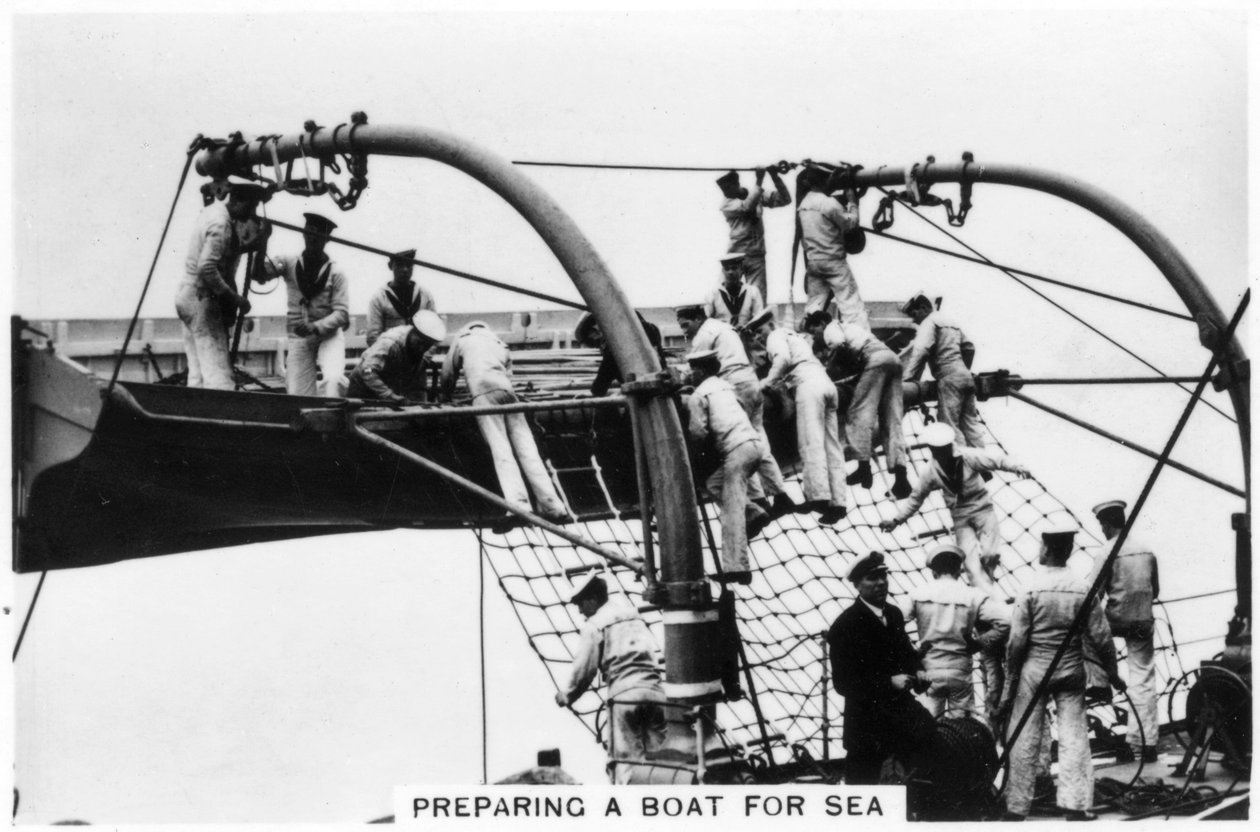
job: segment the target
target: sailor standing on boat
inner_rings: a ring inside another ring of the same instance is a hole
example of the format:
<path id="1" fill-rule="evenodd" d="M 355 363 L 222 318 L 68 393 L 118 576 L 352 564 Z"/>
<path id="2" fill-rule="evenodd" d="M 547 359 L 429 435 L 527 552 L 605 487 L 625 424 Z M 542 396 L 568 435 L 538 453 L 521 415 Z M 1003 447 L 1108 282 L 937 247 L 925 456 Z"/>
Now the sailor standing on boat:
<path id="1" fill-rule="evenodd" d="M 1103 583 L 1103 592 L 1107 595 L 1106 616 L 1115 637 L 1124 639 L 1127 653 L 1127 688 L 1135 713 L 1128 726 L 1127 743 L 1133 755 L 1148 763 L 1158 760 L 1159 724 L 1155 683 L 1153 602 L 1159 595 L 1158 562 L 1150 547 L 1129 536 L 1114 559 Z M 1092 508 L 1107 541 L 1114 541 L 1125 526 L 1127 504 L 1113 499 Z M 1114 544 L 1095 553 L 1096 564 L 1090 578 L 1093 584 Z"/>
<path id="2" fill-rule="evenodd" d="M 813 332 L 819 329 L 825 346 L 849 365 L 861 368 L 846 410 L 846 440 L 857 456 L 859 466 L 847 480 L 848 484 L 857 484 L 869 489 L 874 484 L 871 463 L 876 437 L 880 436 L 884 448 L 887 470 L 895 476 L 891 492 L 896 499 L 903 499 L 911 493 L 905 462 L 905 445 L 903 435 L 904 396 L 901 381 L 901 365 L 896 355 L 878 338 L 864 327 L 833 320 L 827 312 L 819 311 L 808 313 L 803 322 L 806 331 Z"/>
<path id="3" fill-rule="evenodd" d="M 984 566 L 999 560 L 999 524 L 991 498 L 981 473 L 1000 470 L 1014 473 L 1025 479 L 1032 476 L 1028 469 L 998 450 L 957 447 L 954 443 L 956 434 L 950 426 L 938 421 L 928 426 L 922 437 L 932 452 L 932 461 L 921 471 L 907 503 L 892 519 L 881 522 L 880 529 L 888 533 L 915 514 L 933 490 L 940 490 L 953 518 L 955 540 L 966 554 L 965 565 L 972 584 L 990 592 L 993 582 Z"/>
<path id="4" fill-rule="evenodd" d="M 952 426 L 969 447 L 982 448 L 985 444 L 977 408 L 975 384 L 970 368 L 976 349 L 953 319 L 938 312 L 930 298 L 921 290 L 899 308 L 916 322 L 916 336 L 902 354 L 903 381 L 919 381 L 926 364 L 937 382 L 938 396 L 937 416 L 940 421 Z"/>
<path id="5" fill-rule="evenodd" d="M 475 417 L 491 453 L 504 499 L 525 511 L 532 511 L 526 484 L 526 480 L 539 505 L 539 515 L 553 522 L 566 522 L 569 515 L 558 495 L 538 451 L 533 433 L 523 412 L 482 414 Z M 472 321 L 462 329 L 446 354 L 440 377 L 440 392 L 443 400 L 449 401 L 462 368 L 474 406 L 510 405 L 519 400 L 512 387 L 510 350 L 482 321 Z"/>
<path id="6" fill-rule="evenodd" d="M 412 322 L 387 330 L 363 354 L 350 376 L 346 395 L 351 398 L 378 400 L 396 404 L 411 400 L 424 400 L 424 372 L 431 349 L 446 337 L 446 328 L 439 316 L 431 310 L 419 310 Z"/>
<path id="7" fill-rule="evenodd" d="M 800 200 L 797 210 L 806 267 L 805 284 L 807 295 L 805 313 L 823 310 L 830 298 L 834 298 L 842 321 L 868 329 L 870 325 L 865 306 L 860 296 L 856 280 L 848 264 L 844 238 L 845 232 L 858 227 L 859 219 L 857 198 L 852 189 L 840 191 L 828 172 L 811 168 L 803 172 L 798 182 L 798 187 L 808 187 L 809 191 Z"/>
<path id="8" fill-rule="evenodd" d="M 338 264 L 325 254 L 329 234 L 337 227 L 335 223 L 316 213 L 305 213 L 304 250 L 297 256 L 264 257 L 262 273 L 254 278 L 262 283 L 283 276 L 288 297 L 287 316 L 286 388 L 289 395 L 341 397 L 345 382 L 344 373 L 346 358 L 345 331 L 350 325 L 348 289 L 346 277 Z M 317 388 L 316 364 L 323 375 L 323 388 Z"/>
<path id="9" fill-rule="evenodd" d="M 267 198 L 267 190 L 253 181 L 230 176 L 226 201 L 213 201 L 201 211 L 191 238 L 185 265 L 184 276 L 176 295 L 176 310 L 182 324 L 188 372 L 187 386 L 226 390 L 235 389 L 230 363 L 228 326 L 224 314 L 224 305 L 235 307 L 241 315 L 248 314 L 251 303 L 235 291 L 235 274 L 240 254 L 247 249 L 237 232 L 237 226 L 253 218 L 258 204 Z M 265 242 L 265 235 L 257 239 Z"/>
<path id="10" fill-rule="evenodd" d="M 1007 722 L 1008 738 L 1027 710 L 1031 714 L 1010 750 L 1010 775 L 1006 793 L 1008 820 L 1023 820 L 1031 808 L 1035 780 L 1048 757 L 1042 745 L 1050 740 L 1045 727 L 1048 699 L 1054 699 L 1058 741 L 1057 805 L 1067 813 L 1069 820 L 1092 820 L 1095 816 L 1087 810 L 1094 804 L 1093 773 L 1086 717 L 1084 642 L 1096 650 L 1113 685 L 1123 692 L 1125 683 L 1117 677 L 1115 651 L 1107 621 L 1097 603 L 1090 609 L 1086 628 L 1072 637 L 1041 699 L 1032 699 L 1086 599 L 1089 588 L 1066 564 L 1073 550 L 1075 527 L 1052 527 L 1043 532 L 1039 562 L 1043 568 L 1028 579 L 1015 599 L 1007 655 L 1007 679 L 997 720 Z"/>
<path id="11" fill-rule="evenodd" d="M 774 499 L 770 508 L 776 517 L 799 508 L 786 494 L 781 470 L 770 449 L 770 445 L 763 426 L 764 400 L 758 379 L 750 364 L 748 354 L 741 337 L 729 324 L 708 317 L 701 305 L 690 305 L 676 308 L 677 324 L 689 340 L 693 352 L 711 350 L 716 353 L 720 364 L 719 375 L 733 387 L 740 403 L 762 441 L 760 448 L 761 458 L 758 470 L 760 481 L 754 479 L 752 497 L 756 500 L 764 500 L 767 494 Z"/>
<path id="12" fill-rule="evenodd" d="M 723 272 L 723 281 L 713 292 L 704 304 L 705 312 L 709 317 L 729 324 L 738 330 L 742 328 L 753 318 L 760 314 L 765 307 L 764 298 L 755 286 L 745 281 L 744 270 L 746 255 L 739 253 L 732 253 L 723 256 L 720 261 Z"/>
<path id="13" fill-rule="evenodd" d="M 723 200 L 720 209 L 729 226 L 730 232 L 729 252 L 745 254 L 744 272 L 747 283 L 756 288 L 763 301 L 767 295 L 767 284 L 765 236 L 762 214 L 762 208 L 774 208 L 790 204 L 791 196 L 776 170 L 768 170 L 776 190 L 766 194 L 762 186 L 767 169 L 755 168 L 756 183 L 750 190 L 740 187 L 738 172 L 730 171 L 718 179 L 717 183 L 723 194 Z"/>
<path id="14" fill-rule="evenodd" d="M 416 255 L 416 248 L 394 253 L 387 263 L 393 274 L 393 279 L 374 295 L 369 302 L 366 325 L 366 342 L 370 347 L 385 331 L 410 322 L 420 310 L 436 311 L 434 300 L 430 294 L 413 282 L 414 259 Z"/>
<path id="15" fill-rule="evenodd" d="M 777 328 L 771 310 L 766 310 L 750 322 L 749 327 L 770 358 L 771 369 L 761 384 L 763 391 L 783 382 L 792 395 L 795 407 L 797 441 L 802 467 L 802 478 L 806 510 L 820 512 L 819 523 L 830 525 L 846 515 L 845 458 L 839 436 L 838 395 L 835 386 L 814 354 L 807 337 L 783 328 Z"/>
<path id="16" fill-rule="evenodd" d="M 643 761 L 649 753 L 658 750 L 666 738 L 666 721 L 663 704 L 667 702 L 662 685 L 660 651 L 648 627 L 636 609 L 621 594 L 610 598 L 606 582 L 592 569 L 575 587 L 569 598 L 585 619 L 579 630 L 579 639 L 569 679 L 556 694 L 556 703 L 567 708 L 588 689 L 598 673 L 606 686 L 606 700 L 609 704 L 609 730 L 605 737 L 611 759 L 609 765 L 614 783 L 628 783 L 634 769 L 625 762 Z"/>
<path id="17" fill-rule="evenodd" d="M 755 535 L 769 520 L 767 513 L 748 501 L 750 484 L 762 456 L 762 436 L 754 429 L 731 384 L 719 376 L 720 366 L 718 355 L 711 349 L 690 353 L 687 358 L 697 385 L 688 402 L 689 420 L 688 433 L 695 442 L 708 449 L 717 457 L 717 463 L 706 483 L 707 492 L 722 507 L 720 516 L 722 536 L 720 581 L 748 584 L 752 581 L 747 542 L 749 534 Z"/>
<path id="18" fill-rule="evenodd" d="M 1000 604 L 978 588 L 969 586 L 960 580 L 965 553 L 953 542 L 937 545 L 928 555 L 928 564 L 933 576 L 933 581 L 913 587 L 907 597 L 906 617 L 916 621 L 923 669 L 919 678 L 930 686 L 919 699 L 934 717 L 959 717 L 976 713 L 972 654 L 986 642 L 1005 641 L 1010 620 L 999 608 Z M 978 640 L 973 633 L 980 626 L 986 633 Z"/>

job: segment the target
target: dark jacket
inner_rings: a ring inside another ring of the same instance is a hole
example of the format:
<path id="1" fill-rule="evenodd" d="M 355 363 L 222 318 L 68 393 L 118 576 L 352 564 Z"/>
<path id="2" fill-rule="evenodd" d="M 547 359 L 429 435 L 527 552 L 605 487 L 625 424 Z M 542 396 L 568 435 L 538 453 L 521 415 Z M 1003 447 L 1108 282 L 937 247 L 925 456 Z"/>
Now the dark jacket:
<path id="1" fill-rule="evenodd" d="M 595 379 L 591 388 L 591 395 L 598 397 L 606 395 L 614 381 L 619 382 L 623 381 L 622 374 L 611 351 L 605 346 L 602 356 L 602 360 Z M 659 328 L 639 315 L 639 320 L 648 338 L 650 344 L 656 352 L 661 362 L 662 367 L 665 367 L 662 338 Z"/>
<path id="2" fill-rule="evenodd" d="M 900 674 L 914 675 L 923 666 L 905 631 L 903 613 L 893 604 L 885 604 L 884 613 L 888 622 L 886 626 L 861 600 L 855 599 L 837 618 L 827 634 L 834 687 L 845 699 L 843 744 L 846 749 L 865 753 L 895 750 L 897 735 L 918 730 L 918 726 L 906 724 L 919 718 L 918 711 L 926 712 L 914 699 L 911 691 L 895 691 L 890 677 Z"/>

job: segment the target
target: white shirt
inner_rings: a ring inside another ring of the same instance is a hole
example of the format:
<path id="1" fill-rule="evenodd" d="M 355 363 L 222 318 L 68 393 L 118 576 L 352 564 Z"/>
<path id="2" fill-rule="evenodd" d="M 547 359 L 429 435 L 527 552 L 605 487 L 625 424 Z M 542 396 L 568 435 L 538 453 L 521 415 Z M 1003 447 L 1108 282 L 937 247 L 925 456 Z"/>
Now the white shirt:
<path id="1" fill-rule="evenodd" d="M 466 376 L 470 393 L 475 397 L 489 392 L 502 390 L 512 392 L 510 350 L 485 324 L 474 322 L 466 326 L 454 340 L 444 360 L 440 380 L 441 389 L 449 392 L 454 386 L 462 367 Z"/>
<path id="2" fill-rule="evenodd" d="M 859 221 L 856 207 L 846 208 L 834 197 L 812 190 L 802 200 L 797 210 L 801 225 L 801 239 L 805 254 L 807 267 L 810 272 L 830 274 L 838 272 L 847 259 L 843 239 L 844 231 L 857 227 Z"/>
<path id="3" fill-rule="evenodd" d="M 772 362 L 771 368 L 765 379 L 765 383 L 773 384 L 784 378 L 789 389 L 794 389 L 802 383 L 812 378 L 830 382 L 822 365 L 813 354 L 812 341 L 809 337 L 778 326 L 769 335 L 766 340 L 766 350 Z"/>
<path id="4" fill-rule="evenodd" d="M 736 368 L 749 366 L 749 360 L 742 339 L 728 323 L 709 317 L 702 324 L 691 341 L 691 351 L 713 350 L 717 353 L 723 377 Z"/>

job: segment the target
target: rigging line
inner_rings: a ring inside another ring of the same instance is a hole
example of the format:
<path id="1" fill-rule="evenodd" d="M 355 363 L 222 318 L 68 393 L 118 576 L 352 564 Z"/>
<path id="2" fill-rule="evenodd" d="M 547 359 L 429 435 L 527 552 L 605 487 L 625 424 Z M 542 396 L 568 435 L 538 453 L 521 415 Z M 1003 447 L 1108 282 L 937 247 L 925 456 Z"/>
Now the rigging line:
<path id="1" fill-rule="evenodd" d="M 35 607 L 38 600 L 48 572 L 45 570 L 41 574 L 15 644 L 12 656 L 12 661 L 16 661 Z"/>
<path id="2" fill-rule="evenodd" d="M 1168 375 L 1160 369 L 1079 316 L 1022 280 L 1017 276 L 995 263 L 994 266 L 1008 275 L 1017 283 L 1035 294 L 1136 360 L 1161 376 Z M 906 204 L 907 209 L 914 215 L 973 253 L 987 260 L 982 254 L 956 235 L 941 227 L 930 218 L 916 210 L 914 206 Z M 1205 406 L 1216 412 L 1229 421 L 1236 424 L 1237 420 L 1211 403 L 1204 401 Z M 1177 385 L 1184 391 L 1189 392 L 1183 385 Z M 884 188 L 880 187 L 881 192 L 888 193 Z"/>
<path id="3" fill-rule="evenodd" d="M 134 313 L 129 325 L 122 347 L 118 354 L 106 392 L 106 396 L 111 393 L 116 383 L 131 340 L 165 240 L 181 193 L 196 152 L 201 148 L 200 137 L 188 149 L 185 165 L 181 173 L 174 197 L 154 254 L 153 259 Z"/>
<path id="4" fill-rule="evenodd" d="M 711 167 L 649 165 L 633 165 L 590 163 L 577 163 L 546 161 L 512 160 L 513 165 L 523 166 L 593 169 L 614 170 L 636 170 L 659 171 L 694 172 L 754 171 L 757 167 L 751 166 Z"/>
<path id="5" fill-rule="evenodd" d="M 1081 632 L 1095 605 L 1105 576 L 1112 567 L 1146 501 L 1220 361 L 1249 304 L 1250 294 L 1249 288 L 1245 293 L 1227 328 L 1219 350 L 1214 350 L 1204 372 L 1196 386 L 1162 452 L 1150 474 L 1124 526 L 1114 540 L 1109 542 L 1111 547 L 1108 555 L 1098 572 L 1069 628 L 1046 669 L 1005 746 L 998 765 L 1004 765 L 1009 759 L 1016 740 L 1027 723 L 1039 701 L 1046 695 L 1053 675 L 1074 637 Z"/>
<path id="6" fill-rule="evenodd" d="M 1058 417 L 1074 425 L 1110 440 L 1150 458 L 1159 459 L 1159 454 L 1145 447 L 1077 418 L 1016 391 L 1008 391 L 1010 396 L 1031 406 Z M 1165 463 L 1171 467 L 1238 497 L 1246 498 L 1245 492 L 1240 489 L 1169 458 Z"/>
<path id="7" fill-rule="evenodd" d="M 1167 599 L 1154 599 L 1156 603 L 1164 605 L 1190 600 L 1194 600 L 1221 595 L 1234 593 L 1237 589 L 1224 589 L 1215 591 L 1196 594 L 1188 596 L 1184 596 Z"/>
<path id="8" fill-rule="evenodd" d="M 588 307 L 581 303 L 473 274 L 411 257 L 410 262 L 424 268 L 458 277 L 511 292 L 547 301 L 578 310 L 587 311 Z M 394 257 L 395 253 L 332 235 L 326 235 L 327 241 L 387 257 Z M 268 220 L 272 225 L 301 233 L 303 227 L 275 219 Z"/>
<path id="9" fill-rule="evenodd" d="M 481 688 L 482 767 L 482 784 L 488 784 L 488 743 L 487 690 L 485 628 L 485 563 L 487 555 L 481 528 L 476 528 L 475 533 L 478 543 L 479 553 L 478 568 L 479 594 L 479 640 Z"/>
<path id="10" fill-rule="evenodd" d="M 1197 382 L 1199 376 L 1166 376 L 1164 377 L 1079 377 L 1028 379 L 1021 377 L 1018 382 L 1022 385 L 1091 385 L 1146 384 L 1187 383 Z"/>
<path id="11" fill-rule="evenodd" d="M 958 259 L 988 267 L 1092 295 L 1160 314 L 1193 322 L 1193 316 L 1166 309 L 1072 283 L 1051 278 L 1029 271 L 996 263 L 986 258 L 969 256 L 942 248 L 895 235 L 869 227 L 863 227 L 868 233 Z"/>

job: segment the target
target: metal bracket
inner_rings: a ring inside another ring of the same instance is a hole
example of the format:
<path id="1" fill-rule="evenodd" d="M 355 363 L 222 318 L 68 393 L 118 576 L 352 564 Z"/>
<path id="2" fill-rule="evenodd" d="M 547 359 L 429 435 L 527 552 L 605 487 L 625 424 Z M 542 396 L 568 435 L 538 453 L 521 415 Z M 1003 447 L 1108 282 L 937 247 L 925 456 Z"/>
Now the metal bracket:
<path id="1" fill-rule="evenodd" d="M 707 609 L 714 604 L 707 580 L 699 581 L 658 583 L 644 591 L 644 599 L 655 606 L 665 608 Z"/>
<path id="2" fill-rule="evenodd" d="M 977 401 L 985 401 L 995 396 L 1005 396 L 1022 388 L 1023 382 L 1022 378 L 1005 370 L 975 374 Z"/>
<path id="3" fill-rule="evenodd" d="M 643 379 L 632 377 L 622 383 L 621 388 L 622 393 L 629 396 L 649 398 L 659 396 L 671 396 L 679 389 L 666 370 Z"/>
<path id="4" fill-rule="evenodd" d="M 1249 364 L 1249 359 L 1242 359 L 1227 363 L 1223 363 L 1221 369 L 1212 379 L 1212 387 L 1218 392 L 1227 390 L 1240 384 L 1246 384 L 1250 381 Z"/>

